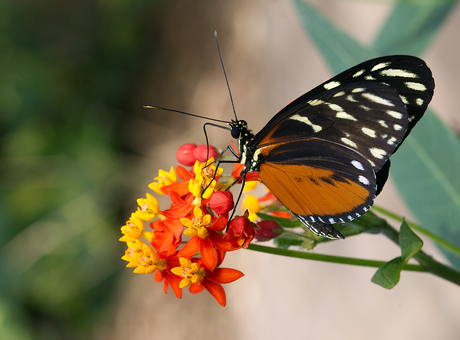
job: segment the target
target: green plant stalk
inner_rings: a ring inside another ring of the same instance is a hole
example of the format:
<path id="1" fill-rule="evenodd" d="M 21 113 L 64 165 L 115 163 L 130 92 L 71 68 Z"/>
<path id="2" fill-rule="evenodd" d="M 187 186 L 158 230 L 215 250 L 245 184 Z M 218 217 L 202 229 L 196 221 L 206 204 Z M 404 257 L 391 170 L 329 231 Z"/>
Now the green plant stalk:
<path id="1" fill-rule="evenodd" d="M 458 256 L 460 256 L 460 249 L 453 244 L 447 241 L 431 232 L 420 226 L 414 223 L 406 221 L 407 224 L 413 229 L 428 237 L 435 242 Z M 374 205 L 373 210 L 377 211 L 401 223 L 403 219 L 402 217 L 391 212 L 383 208 Z"/>
<path id="2" fill-rule="evenodd" d="M 258 245 L 254 244 L 250 244 L 248 249 L 272 254 L 326 262 L 364 266 L 371 267 L 379 267 L 386 263 L 385 261 L 379 261 L 337 256 L 328 255 L 305 252 Z M 445 265 L 435 260 L 424 252 L 420 251 L 412 257 L 421 264 L 420 265 L 406 264 L 403 265 L 403 270 L 423 272 L 428 272 L 442 278 L 455 284 L 460 285 L 460 272 L 453 268 Z M 399 232 L 386 222 L 381 224 L 381 228 L 380 233 L 387 237 L 392 241 L 399 245 Z"/>
<path id="3" fill-rule="evenodd" d="M 381 261 L 361 259 L 348 257 L 343 257 L 330 255 L 311 253 L 309 252 L 297 251 L 272 247 L 253 244 L 250 244 L 248 249 L 261 252 L 272 254 L 305 259 L 315 260 L 318 261 L 335 263 L 355 265 L 370 267 L 379 267 L 386 263 L 385 261 Z M 425 267 L 421 265 L 405 264 L 403 270 L 423 272 L 427 272 L 426 271 Z"/>
<path id="4" fill-rule="evenodd" d="M 421 264 L 425 269 L 425 271 L 433 274 L 458 285 L 460 285 L 460 272 L 454 268 L 445 265 L 435 260 L 424 252 L 420 251 L 413 255 L 413 258 Z M 399 246 L 399 232 L 387 223 L 385 223 L 382 227 L 381 233 Z"/>

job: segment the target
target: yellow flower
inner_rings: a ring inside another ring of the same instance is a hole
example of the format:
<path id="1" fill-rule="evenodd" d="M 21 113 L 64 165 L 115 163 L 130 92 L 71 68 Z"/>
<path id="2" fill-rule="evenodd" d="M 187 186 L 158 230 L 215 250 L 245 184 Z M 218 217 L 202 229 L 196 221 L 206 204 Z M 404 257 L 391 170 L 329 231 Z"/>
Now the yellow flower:
<path id="1" fill-rule="evenodd" d="M 125 251 L 125 255 L 121 258 L 124 260 L 128 262 L 130 262 L 125 266 L 128 267 L 137 267 L 136 259 L 133 257 L 137 254 L 142 252 L 142 244 L 144 243 L 136 239 L 134 242 L 127 242 L 128 249 Z"/>
<path id="2" fill-rule="evenodd" d="M 254 195 L 247 194 L 244 199 L 242 204 L 243 206 L 243 210 L 248 210 L 249 212 L 249 217 L 248 217 L 250 221 L 254 221 L 258 219 L 258 217 L 256 213 L 260 211 L 261 207 L 258 201 L 257 197 L 253 196 Z"/>
<path id="3" fill-rule="evenodd" d="M 157 268 L 161 270 L 164 269 L 166 264 L 164 260 L 161 260 L 157 253 L 154 250 L 144 243 L 142 243 L 142 251 L 135 253 L 133 256 L 136 262 L 137 267 L 134 271 L 134 273 L 141 273 L 150 274 L 154 272 Z"/>
<path id="4" fill-rule="evenodd" d="M 184 288 L 189 286 L 193 283 L 196 283 L 201 281 L 204 279 L 205 273 L 204 269 L 200 267 L 200 265 L 196 263 L 192 263 L 192 261 L 185 258 L 180 257 L 179 260 L 182 267 L 176 267 L 171 269 L 171 272 L 184 278 L 180 281 L 179 288 Z"/>
<path id="5" fill-rule="evenodd" d="M 131 242 L 138 238 L 142 236 L 142 232 L 145 226 L 144 221 L 140 219 L 137 215 L 137 213 L 132 213 L 130 218 L 122 228 L 121 226 L 121 231 L 123 235 L 119 240 L 119 241 L 126 242 Z"/>
<path id="6" fill-rule="evenodd" d="M 194 206 L 194 216 L 191 220 L 187 218 L 180 218 L 180 222 L 188 229 L 184 231 L 184 234 L 191 237 L 198 236 L 201 238 L 205 238 L 208 233 L 207 226 L 211 225 L 211 215 L 208 214 L 203 217 L 203 213 L 199 206 Z"/>
<path id="7" fill-rule="evenodd" d="M 137 211 L 136 214 L 139 218 L 145 221 L 151 221 L 159 211 L 159 208 L 157 199 L 152 195 L 148 193 L 147 192 L 145 200 L 144 198 L 140 198 L 136 201 L 140 206 Z"/>
<path id="8" fill-rule="evenodd" d="M 244 187 L 243 192 L 248 192 L 254 190 L 257 185 L 257 184 L 261 183 L 258 181 L 246 181 Z"/>
<path id="9" fill-rule="evenodd" d="M 214 159 L 210 158 L 206 163 L 202 163 L 198 161 L 195 162 L 194 168 L 195 178 L 189 181 L 189 191 L 196 197 L 201 197 L 204 199 L 210 198 L 213 192 L 218 190 L 224 185 L 220 182 L 218 182 L 213 178 L 220 176 L 223 170 L 221 167 L 216 170 L 214 163 Z"/>
<path id="10" fill-rule="evenodd" d="M 176 183 L 178 179 L 175 170 L 173 166 L 172 165 L 169 173 L 165 171 L 160 169 L 159 172 L 159 176 L 158 176 L 154 178 L 154 179 L 159 182 L 153 182 L 148 185 L 149 187 L 157 193 L 161 195 L 165 195 L 164 194 L 160 189 L 164 186 L 170 185 Z"/>

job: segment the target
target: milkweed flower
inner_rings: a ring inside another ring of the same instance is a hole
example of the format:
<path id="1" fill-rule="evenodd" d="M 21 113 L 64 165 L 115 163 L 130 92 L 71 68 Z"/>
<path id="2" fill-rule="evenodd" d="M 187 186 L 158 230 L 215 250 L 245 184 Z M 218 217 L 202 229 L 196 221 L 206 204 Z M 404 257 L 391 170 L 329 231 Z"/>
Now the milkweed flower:
<path id="1" fill-rule="evenodd" d="M 162 195 L 166 194 L 160 189 L 163 187 L 177 182 L 177 175 L 174 169 L 175 168 L 171 166 L 170 172 L 167 172 L 163 170 L 159 169 L 159 174 L 155 179 L 157 182 L 150 183 L 148 186 L 158 194 Z"/>
<path id="2" fill-rule="evenodd" d="M 179 287 L 182 288 L 190 287 L 189 289 L 192 294 L 196 294 L 199 293 L 205 289 L 217 300 L 220 305 L 225 306 L 226 304 L 226 295 L 224 290 L 222 284 L 230 283 L 244 276 L 242 272 L 235 269 L 225 268 L 217 268 L 213 271 L 208 270 L 199 258 L 195 263 L 191 260 L 183 258 L 179 258 L 181 267 L 172 268 L 171 272 L 182 278 Z"/>
<path id="3" fill-rule="evenodd" d="M 159 170 L 158 174 L 148 186 L 156 194 L 169 197 L 170 205 L 162 209 L 157 199 L 152 193 L 147 193 L 145 197 L 137 199 L 138 207 L 121 228 L 122 235 L 119 240 L 126 243 L 127 248 L 122 259 L 128 262 L 127 267 L 134 269 L 135 274 L 153 274 L 155 282 L 162 282 L 165 294 L 170 286 L 177 298 L 181 298 L 183 288 L 188 287 L 190 292 L 194 294 L 207 290 L 222 306 L 226 306 L 226 297 L 222 284 L 230 283 L 245 275 L 236 269 L 228 268 L 220 268 L 226 252 L 247 248 L 256 235 L 256 228 L 267 229 L 263 227 L 258 227 L 248 219 L 248 212 L 229 221 L 229 214 L 235 207 L 233 196 L 229 189 L 235 184 L 242 169 L 241 164 L 235 165 L 229 180 L 225 184 L 220 180 L 224 169 L 216 167 L 214 159 L 201 159 L 208 153 L 206 144 L 198 147 L 194 144 L 187 144 L 182 146 L 176 155 L 184 165 L 190 165 L 193 158 L 193 167 L 189 170 L 179 164 L 168 171 Z M 254 196 L 248 207 L 256 220 L 256 212 L 265 208 L 267 201 L 262 203 Z M 254 172 L 246 175 L 248 188 L 258 183 L 258 175 Z M 215 148 L 210 148 L 209 155 L 217 156 Z"/>

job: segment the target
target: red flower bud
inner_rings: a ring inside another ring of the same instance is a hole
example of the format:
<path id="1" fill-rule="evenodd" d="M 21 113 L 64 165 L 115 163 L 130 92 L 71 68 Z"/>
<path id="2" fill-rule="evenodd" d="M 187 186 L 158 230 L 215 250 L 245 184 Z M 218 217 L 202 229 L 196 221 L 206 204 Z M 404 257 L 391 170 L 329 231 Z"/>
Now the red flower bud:
<path id="1" fill-rule="evenodd" d="M 267 241 L 272 239 L 278 236 L 282 233 L 282 228 L 276 221 L 272 220 L 264 220 L 257 223 L 256 224 L 260 227 L 255 229 L 255 237 L 257 241 Z"/>
<path id="2" fill-rule="evenodd" d="M 234 204 L 233 197 L 231 193 L 227 191 L 215 191 L 211 197 L 209 202 L 209 206 L 215 213 L 219 215 L 223 215 L 227 213 L 234 208 Z"/>
<path id="3" fill-rule="evenodd" d="M 244 248 L 248 248 L 249 244 L 254 238 L 255 232 L 254 224 L 247 218 L 248 212 L 246 211 L 244 215 L 235 217 L 230 223 L 229 228 L 225 236 L 232 246 L 236 249 L 243 247 Z"/>
<path id="4" fill-rule="evenodd" d="M 219 154 L 215 148 L 211 146 L 209 146 L 209 154 L 208 156 L 207 149 L 207 144 L 197 146 L 193 151 L 193 154 L 196 160 L 200 161 L 202 163 L 206 162 L 208 158 L 212 158 L 216 159 L 219 155 Z"/>
<path id="5" fill-rule="evenodd" d="M 194 155 L 194 151 L 197 147 L 196 144 L 190 143 L 186 143 L 188 144 L 185 144 L 180 147 L 179 148 L 176 153 L 176 158 L 179 163 L 184 165 L 187 166 L 191 166 L 195 164 L 196 158 Z"/>

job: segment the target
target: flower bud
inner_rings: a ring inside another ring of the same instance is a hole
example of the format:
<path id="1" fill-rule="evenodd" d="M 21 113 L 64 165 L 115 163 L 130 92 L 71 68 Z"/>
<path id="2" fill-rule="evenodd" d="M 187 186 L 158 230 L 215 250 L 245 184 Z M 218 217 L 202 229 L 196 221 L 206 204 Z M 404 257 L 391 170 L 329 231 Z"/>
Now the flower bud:
<path id="1" fill-rule="evenodd" d="M 179 148 L 176 153 L 176 158 L 179 163 L 184 165 L 187 166 L 191 166 L 195 164 L 196 158 L 194 155 L 194 151 L 197 147 L 196 144 L 190 143 L 186 143 L 188 144 L 185 144 L 180 147 Z"/>
<path id="2" fill-rule="evenodd" d="M 209 154 L 208 156 L 207 149 L 207 144 L 197 146 L 193 151 L 193 154 L 196 160 L 200 161 L 202 163 L 206 162 L 209 158 L 212 158 L 216 159 L 219 155 L 217 151 L 213 146 L 209 146 Z"/>
<path id="3" fill-rule="evenodd" d="M 234 204 L 233 197 L 231 193 L 227 191 L 217 191 L 215 192 L 214 192 L 210 199 L 209 203 L 209 207 L 218 215 L 222 215 L 227 213 L 234 208 Z"/>
<path id="4" fill-rule="evenodd" d="M 255 226 L 248 218 L 249 213 L 246 211 L 243 216 L 238 216 L 233 219 L 230 223 L 228 230 L 225 236 L 230 243 L 234 248 L 248 248 L 250 242 L 254 239 L 255 233 Z"/>
<path id="5" fill-rule="evenodd" d="M 282 233 L 282 228 L 276 221 L 272 220 L 264 220 L 257 223 L 256 223 L 259 228 L 255 228 L 255 237 L 257 241 L 267 241 L 277 237 L 278 236 Z"/>

